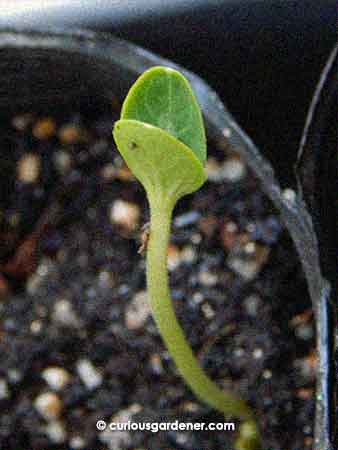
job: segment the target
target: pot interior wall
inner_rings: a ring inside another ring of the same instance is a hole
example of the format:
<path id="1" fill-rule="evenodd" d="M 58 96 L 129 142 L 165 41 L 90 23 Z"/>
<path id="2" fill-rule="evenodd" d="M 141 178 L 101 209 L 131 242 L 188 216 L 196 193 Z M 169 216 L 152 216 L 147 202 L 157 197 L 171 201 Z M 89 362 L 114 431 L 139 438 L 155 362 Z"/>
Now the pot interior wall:
<path id="1" fill-rule="evenodd" d="M 105 61 L 77 53 L 51 49 L 19 48 L 0 49 L 0 114 L 6 114 L 11 113 L 29 108 L 39 112 L 48 111 L 53 103 L 60 106 L 73 105 L 96 105 L 101 101 L 108 103 L 117 94 L 122 97 L 133 77 L 121 69 Z"/>

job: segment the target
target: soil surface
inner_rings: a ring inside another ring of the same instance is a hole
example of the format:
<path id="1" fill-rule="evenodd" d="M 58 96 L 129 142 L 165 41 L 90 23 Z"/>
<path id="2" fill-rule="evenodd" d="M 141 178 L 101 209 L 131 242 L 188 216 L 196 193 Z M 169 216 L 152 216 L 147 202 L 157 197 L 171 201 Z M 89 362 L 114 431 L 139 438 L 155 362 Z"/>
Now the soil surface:
<path id="1" fill-rule="evenodd" d="M 116 150 L 111 136 L 112 114 L 110 110 L 74 113 L 51 110 L 48 117 L 30 113 L 4 118 L 1 123 L 0 268 L 0 447 L 4 450 L 175 450 L 231 450 L 235 432 L 185 432 L 97 431 L 97 420 L 145 422 L 225 422 L 221 415 L 198 402 L 181 380 L 163 344 L 150 314 L 145 287 L 145 259 L 138 251 L 142 226 L 148 221 L 148 209 L 143 189 L 124 165 Z M 264 440 L 264 450 L 307 450 L 312 444 L 316 356 L 315 352 L 313 316 L 304 278 L 292 244 L 275 211 L 244 163 L 228 149 L 220 150 L 215 142 L 209 142 L 208 181 L 198 192 L 183 199 L 175 209 L 172 238 L 168 256 L 172 294 L 178 316 L 192 346 L 206 370 L 222 386 L 241 394 L 254 407 Z"/>

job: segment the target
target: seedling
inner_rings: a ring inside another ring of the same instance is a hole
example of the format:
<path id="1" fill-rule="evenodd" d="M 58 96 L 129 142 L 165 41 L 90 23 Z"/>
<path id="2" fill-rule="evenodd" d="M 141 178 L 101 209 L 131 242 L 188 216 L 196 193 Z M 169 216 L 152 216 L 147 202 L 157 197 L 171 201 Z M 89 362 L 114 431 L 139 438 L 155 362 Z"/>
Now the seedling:
<path id="1" fill-rule="evenodd" d="M 120 120 L 115 123 L 113 134 L 119 151 L 130 169 L 145 189 L 150 207 L 150 230 L 141 250 L 146 250 L 147 268 L 147 287 L 153 315 L 163 339 L 182 376 L 196 396 L 209 405 L 223 413 L 226 419 L 235 416 L 243 420 L 236 443 L 236 450 L 255 450 L 260 448 L 259 433 L 251 410 L 244 401 L 231 392 L 223 390 L 212 381 L 200 366 L 177 320 L 171 299 L 168 282 L 167 255 L 173 209 L 177 201 L 183 196 L 199 189 L 207 179 L 203 165 L 206 159 L 206 136 L 201 112 L 197 101 L 187 80 L 177 71 L 164 67 L 155 67 L 143 73 L 131 88 L 123 104 Z"/>

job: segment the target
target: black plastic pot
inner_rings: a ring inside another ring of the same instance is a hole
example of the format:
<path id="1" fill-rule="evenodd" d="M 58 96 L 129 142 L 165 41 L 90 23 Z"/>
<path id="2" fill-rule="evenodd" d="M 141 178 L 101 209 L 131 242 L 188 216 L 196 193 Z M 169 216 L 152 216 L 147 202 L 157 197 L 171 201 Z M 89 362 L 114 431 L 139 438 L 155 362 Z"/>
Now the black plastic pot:
<path id="1" fill-rule="evenodd" d="M 198 77 L 167 60 L 158 57 L 138 47 L 110 37 L 87 32 L 57 33 L 46 34 L 37 32 L 26 33 L 9 31 L 1 31 L 0 39 L 0 113 L 13 112 L 27 108 L 47 111 L 51 103 L 66 104 L 79 102 L 83 97 L 89 105 L 99 100 L 109 101 L 116 96 L 122 98 L 131 84 L 140 73 L 154 65 L 166 65 L 178 68 L 190 79 L 204 114 L 209 135 L 225 145 L 229 146 L 242 155 L 261 183 L 262 188 L 278 210 L 293 240 L 305 273 L 317 320 L 318 349 L 320 357 L 320 369 L 318 373 L 315 450 L 330 450 L 328 419 L 329 402 L 326 392 L 327 385 L 322 382 L 328 343 L 322 333 L 324 316 L 321 312 L 327 303 L 330 290 L 329 285 L 322 276 L 319 261 L 320 257 L 311 219 L 300 196 L 291 200 L 284 196 L 272 168 L 248 136 L 244 133 L 225 108 L 214 91 Z"/>
<path id="2" fill-rule="evenodd" d="M 337 137 L 338 97 L 338 48 L 336 45 L 332 52 L 323 71 L 311 104 L 299 152 L 298 171 L 301 186 L 305 200 L 311 212 L 319 243 L 320 259 L 323 274 L 332 284 L 331 296 L 322 303 L 321 313 L 321 331 L 323 342 L 322 349 L 323 353 L 322 358 L 326 363 L 322 368 L 323 395 L 327 397 L 328 407 L 325 419 L 325 425 L 330 431 L 332 435 L 336 433 L 336 402 L 334 385 L 337 385 L 338 379 L 335 383 L 334 352 L 338 344 L 334 342 L 337 323 L 337 303 L 338 287 L 337 278 L 338 256 L 337 252 L 338 244 L 338 205 L 337 201 L 338 189 L 338 142 Z"/>

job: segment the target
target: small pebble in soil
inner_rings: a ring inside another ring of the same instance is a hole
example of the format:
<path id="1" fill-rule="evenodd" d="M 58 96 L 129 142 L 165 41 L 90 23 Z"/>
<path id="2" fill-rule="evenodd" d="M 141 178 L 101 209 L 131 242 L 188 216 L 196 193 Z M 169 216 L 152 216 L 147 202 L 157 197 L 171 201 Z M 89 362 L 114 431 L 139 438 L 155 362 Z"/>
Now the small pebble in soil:
<path id="1" fill-rule="evenodd" d="M 313 314 L 313 310 L 311 309 L 307 309 L 301 313 L 294 316 L 293 316 L 291 320 L 289 320 L 289 326 L 292 328 L 294 328 L 302 324 L 307 323 L 308 323 L 311 318 L 312 320 Z"/>
<path id="2" fill-rule="evenodd" d="M 62 422 L 58 421 L 50 421 L 44 429 L 45 432 L 48 437 L 53 444 L 61 444 L 65 442 L 67 437 L 67 434 L 64 426 Z"/>
<path id="3" fill-rule="evenodd" d="M 17 177 L 20 182 L 29 184 L 37 182 L 40 175 L 41 166 L 40 155 L 33 153 L 26 153 L 17 163 Z"/>
<path id="4" fill-rule="evenodd" d="M 66 124 L 62 126 L 61 126 L 58 132 L 58 137 L 61 143 L 67 145 L 78 143 L 84 140 L 86 136 L 85 132 L 81 127 L 76 124 Z"/>
<path id="5" fill-rule="evenodd" d="M 33 274 L 27 279 L 26 288 L 27 293 L 32 294 L 30 295 L 35 295 L 44 279 L 48 274 L 52 272 L 55 267 L 54 263 L 48 258 L 42 258 L 37 268 Z"/>
<path id="6" fill-rule="evenodd" d="M 14 368 L 12 369 L 8 369 L 7 374 L 8 379 L 11 384 L 16 384 L 22 381 L 23 376 L 22 372 Z"/>
<path id="7" fill-rule="evenodd" d="M 301 388 L 297 390 L 296 394 L 298 398 L 304 400 L 308 400 L 312 398 L 314 394 L 314 393 L 313 389 L 311 389 Z"/>
<path id="8" fill-rule="evenodd" d="M 98 388 L 102 384 L 103 380 L 102 374 L 99 371 L 92 363 L 89 359 L 81 359 L 76 363 L 77 372 L 80 378 L 88 390 L 94 390 Z"/>
<path id="9" fill-rule="evenodd" d="M 217 182 L 221 181 L 220 169 L 220 165 L 215 157 L 209 157 L 208 158 L 205 164 L 205 170 L 207 177 L 209 181 Z"/>
<path id="10" fill-rule="evenodd" d="M 51 270 L 53 270 L 54 264 L 50 259 L 44 258 L 42 258 L 36 270 L 37 274 L 41 277 L 46 277 Z"/>
<path id="11" fill-rule="evenodd" d="M 295 328 L 295 333 L 298 338 L 303 340 L 305 341 L 310 340 L 313 338 L 314 334 L 314 330 L 312 324 L 304 323 L 299 325 Z"/>
<path id="12" fill-rule="evenodd" d="M 202 237 L 200 233 L 193 233 L 190 238 L 191 242 L 195 245 L 197 245 L 201 243 L 202 239 Z"/>
<path id="13" fill-rule="evenodd" d="M 23 376 L 22 372 L 19 370 L 15 368 L 11 369 L 8 369 L 7 374 L 8 381 L 12 384 L 18 384 L 22 380 Z"/>
<path id="14" fill-rule="evenodd" d="M 253 294 L 252 294 L 245 299 L 243 303 L 246 311 L 248 315 L 252 317 L 256 317 L 259 309 L 260 303 L 261 305 L 261 300 L 257 295 Z"/>
<path id="15" fill-rule="evenodd" d="M 240 357 L 244 356 L 245 352 L 243 348 L 235 348 L 233 351 L 233 355 L 238 358 L 242 358 Z"/>
<path id="16" fill-rule="evenodd" d="M 315 379 L 317 366 L 317 357 L 315 352 L 313 352 L 306 356 L 307 357 L 296 359 L 294 361 L 294 367 L 299 371 L 301 376 L 306 380 L 310 381 Z"/>
<path id="17" fill-rule="evenodd" d="M 69 441 L 69 447 L 70 445 L 71 449 L 76 450 L 84 449 L 86 445 L 86 441 L 80 436 L 73 436 Z"/>
<path id="18" fill-rule="evenodd" d="M 58 391 L 62 390 L 68 384 L 70 380 L 70 376 L 68 372 L 63 368 L 61 367 L 57 367 L 51 366 L 49 367 L 48 367 L 42 371 L 42 378 L 43 378 L 52 390 Z"/>
<path id="19" fill-rule="evenodd" d="M 54 303 L 54 308 L 52 314 L 52 320 L 57 323 L 64 326 L 69 327 L 73 327 L 78 328 L 81 324 L 79 319 L 72 306 L 71 302 L 65 299 L 61 299 Z"/>
<path id="20" fill-rule="evenodd" d="M 231 183 L 238 182 L 246 176 L 247 171 L 246 167 L 242 161 L 238 157 L 234 156 L 226 159 L 221 163 L 217 161 L 215 157 L 209 157 L 206 162 L 205 169 L 207 174 L 208 180 L 216 183 L 226 181 Z"/>
<path id="21" fill-rule="evenodd" d="M 304 438 L 304 442 L 305 446 L 309 447 L 310 448 L 312 447 L 313 443 L 313 438 L 309 436 L 308 436 Z"/>
<path id="22" fill-rule="evenodd" d="M 210 320 L 214 318 L 215 316 L 215 312 L 210 303 L 205 302 L 201 307 L 203 313 L 206 319 Z"/>
<path id="23" fill-rule="evenodd" d="M 198 280 L 201 285 L 207 287 L 211 287 L 216 285 L 218 281 L 218 277 L 217 274 L 206 271 L 201 271 L 203 272 L 199 272 L 198 276 Z"/>
<path id="24" fill-rule="evenodd" d="M 169 433 L 174 443 L 175 441 L 175 445 L 179 446 L 179 448 L 183 447 L 184 450 L 189 441 L 189 433 L 179 432 L 169 432 Z M 189 445 L 189 450 L 190 450 L 190 446 Z"/>
<path id="25" fill-rule="evenodd" d="M 39 320 L 35 320 L 31 322 L 30 329 L 32 334 L 39 334 L 41 332 L 43 325 L 42 321 Z"/>
<path id="26" fill-rule="evenodd" d="M 224 224 L 221 229 L 221 238 L 223 245 L 226 250 L 230 250 L 238 240 L 238 227 L 236 223 L 232 221 L 227 220 Z"/>
<path id="27" fill-rule="evenodd" d="M 8 283 L 7 282 L 4 277 L 3 278 L 0 274 L 0 300 L 6 299 L 8 296 L 10 292 Z"/>
<path id="28" fill-rule="evenodd" d="M 214 215 L 213 214 L 209 214 L 207 215 L 202 217 L 199 222 L 198 225 L 199 229 L 203 234 L 205 236 L 209 238 L 211 238 L 214 234 L 218 228 L 219 224 L 218 222 L 218 218 Z"/>
<path id="29" fill-rule="evenodd" d="M 114 279 L 114 275 L 112 272 L 103 270 L 99 272 L 98 277 L 98 284 L 100 288 L 105 289 L 111 289 L 114 287 L 115 283 Z"/>
<path id="30" fill-rule="evenodd" d="M 191 401 L 187 401 L 183 403 L 182 407 L 183 411 L 189 412 L 192 413 L 196 413 L 201 410 L 201 406 L 197 403 Z"/>
<path id="31" fill-rule="evenodd" d="M 272 375 L 272 371 L 268 369 L 265 369 L 262 374 L 262 377 L 266 380 L 267 380 L 271 379 Z"/>
<path id="32" fill-rule="evenodd" d="M 8 381 L 4 378 L 0 378 L 0 400 L 4 400 L 10 397 L 10 393 L 9 388 L 7 382 Z"/>
<path id="33" fill-rule="evenodd" d="M 132 441 L 132 437 L 130 431 L 118 431 L 116 430 L 112 431 L 107 427 L 104 431 L 99 433 L 99 439 L 103 444 L 107 445 L 109 450 L 121 450 L 125 448 L 130 448 Z"/>
<path id="34" fill-rule="evenodd" d="M 27 293 L 33 295 L 37 292 L 42 282 L 42 278 L 36 273 L 33 273 L 27 280 L 25 288 Z"/>
<path id="35" fill-rule="evenodd" d="M 168 269 L 170 271 L 174 271 L 180 264 L 181 260 L 181 256 L 180 251 L 178 247 L 172 244 L 171 243 L 168 247 L 168 259 L 167 257 Z"/>
<path id="36" fill-rule="evenodd" d="M 226 159 L 222 166 L 222 172 L 223 178 L 225 181 L 232 182 L 237 182 L 241 180 L 246 174 L 247 170 L 246 167 L 243 162 L 239 158 L 235 157 L 231 157 L 231 158 Z"/>
<path id="37" fill-rule="evenodd" d="M 14 116 L 11 122 L 11 125 L 17 130 L 21 132 L 24 132 L 28 127 L 31 123 L 33 119 L 31 114 L 22 114 L 20 115 Z"/>
<path id="38" fill-rule="evenodd" d="M 304 434 L 308 435 L 311 434 L 312 430 L 311 426 L 309 425 L 307 425 L 303 427 L 303 430 Z"/>
<path id="39" fill-rule="evenodd" d="M 130 291 L 130 287 L 126 284 L 121 284 L 118 288 L 117 290 L 118 294 L 118 295 L 122 296 L 127 295 Z"/>
<path id="40" fill-rule="evenodd" d="M 128 329 L 133 330 L 138 330 L 142 328 L 145 324 L 148 318 L 151 314 L 148 298 L 147 291 L 138 291 L 134 296 L 131 302 L 127 305 L 125 313 L 125 322 Z"/>
<path id="41" fill-rule="evenodd" d="M 195 292 L 192 297 L 193 301 L 197 304 L 201 304 L 204 300 L 203 294 L 199 292 Z"/>
<path id="42" fill-rule="evenodd" d="M 42 118 L 37 121 L 33 127 L 32 132 L 33 136 L 40 140 L 45 140 L 50 138 L 55 134 L 56 130 L 56 125 L 55 121 L 51 118 L 49 117 L 45 117 L 47 118 Z"/>
<path id="43" fill-rule="evenodd" d="M 227 261 L 228 266 L 236 273 L 242 276 L 245 280 L 249 281 L 254 279 L 267 261 L 269 256 L 270 250 L 268 247 L 261 246 L 256 244 L 252 242 L 248 242 L 243 248 L 240 244 L 233 247 L 228 256 Z"/>
<path id="44" fill-rule="evenodd" d="M 111 431 L 108 426 L 104 431 L 99 434 L 100 441 L 108 446 L 109 450 L 121 450 L 130 446 L 132 442 L 132 434 L 128 431 Z M 126 408 L 121 410 L 117 413 L 111 417 L 109 423 L 127 423 L 128 421 L 132 421 L 133 416 L 138 413 L 142 410 L 142 406 L 138 404 L 133 404 Z"/>
<path id="45" fill-rule="evenodd" d="M 110 218 L 112 224 L 119 225 L 125 228 L 129 231 L 135 231 L 139 225 L 140 211 L 139 206 L 136 204 L 124 201 L 125 200 L 115 200 L 113 204 L 111 205 L 109 214 Z"/>
<path id="46" fill-rule="evenodd" d="M 152 372 L 156 375 L 161 375 L 163 372 L 163 367 L 160 355 L 156 353 L 150 356 L 150 364 Z"/>
<path id="47" fill-rule="evenodd" d="M 110 163 L 108 164 L 106 164 L 101 170 L 101 175 L 104 180 L 108 182 L 113 181 L 115 177 L 117 170 L 114 164 Z"/>
<path id="48" fill-rule="evenodd" d="M 182 262 L 188 264 L 193 264 L 197 259 L 197 254 L 195 250 L 192 246 L 188 245 L 190 246 L 184 246 L 181 251 L 180 257 Z"/>
<path id="49" fill-rule="evenodd" d="M 195 211 L 190 211 L 178 216 L 176 216 L 173 222 L 174 227 L 180 228 L 189 226 L 194 224 L 197 223 L 200 218 L 201 217 L 199 212 Z"/>
<path id="50" fill-rule="evenodd" d="M 55 152 L 53 160 L 54 160 L 54 164 L 58 172 L 62 175 L 66 175 L 71 169 L 73 164 L 73 160 L 69 152 L 63 150 L 59 150 Z"/>
<path id="51" fill-rule="evenodd" d="M 34 401 L 34 405 L 39 414 L 47 421 L 51 421 L 55 420 L 59 418 L 62 410 L 62 403 L 58 395 L 52 392 L 44 392 L 39 395 Z"/>
<path id="52" fill-rule="evenodd" d="M 264 353 L 262 349 L 260 348 L 255 348 L 253 351 L 253 358 L 256 359 L 260 359 L 262 358 Z"/>
<path id="53" fill-rule="evenodd" d="M 222 133 L 227 139 L 231 137 L 232 133 L 232 130 L 229 128 L 224 128 L 222 131 Z"/>

